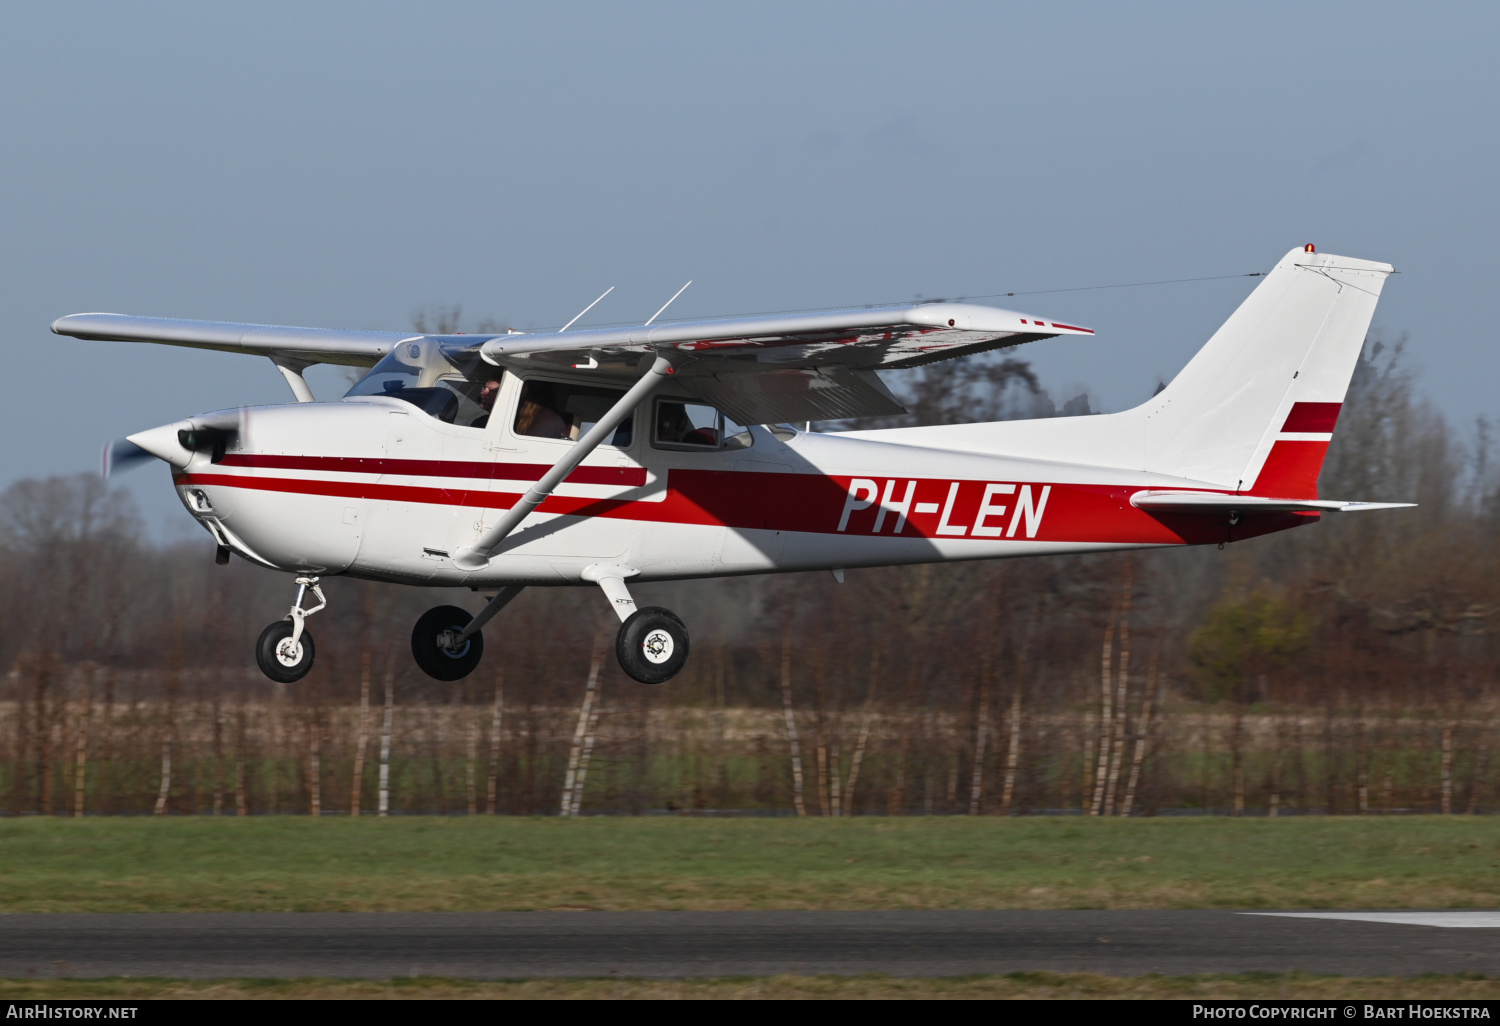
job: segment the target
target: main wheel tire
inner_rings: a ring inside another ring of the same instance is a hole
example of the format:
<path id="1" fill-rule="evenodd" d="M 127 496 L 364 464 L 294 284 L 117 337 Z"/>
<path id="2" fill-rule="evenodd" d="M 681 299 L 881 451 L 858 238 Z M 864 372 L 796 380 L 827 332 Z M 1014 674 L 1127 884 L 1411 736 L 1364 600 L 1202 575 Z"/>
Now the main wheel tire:
<path id="1" fill-rule="evenodd" d="M 471 635 L 458 651 L 449 651 L 439 644 L 440 635 L 448 631 L 460 631 L 472 620 L 472 614 L 457 606 L 439 606 L 429 610 L 420 617 L 414 626 L 411 640 L 412 654 L 419 668 L 430 677 L 442 681 L 455 681 L 466 677 L 478 666 L 483 654 L 484 644 L 482 634 L 478 632 Z"/>
<path id="2" fill-rule="evenodd" d="M 260 634 L 256 647 L 256 659 L 260 668 L 267 677 L 280 683 L 293 683 L 303 678 L 311 670 L 315 657 L 315 648 L 312 636 L 305 627 L 295 648 L 289 644 L 294 631 L 294 624 L 289 620 L 281 620 L 268 625 Z"/>
<path id="3" fill-rule="evenodd" d="M 622 624 L 617 637 L 617 658 L 625 673 L 643 684 L 660 684 L 672 678 L 681 670 L 689 655 L 689 639 L 685 626 L 675 614 L 661 607 L 646 607 L 638 610 Z"/>

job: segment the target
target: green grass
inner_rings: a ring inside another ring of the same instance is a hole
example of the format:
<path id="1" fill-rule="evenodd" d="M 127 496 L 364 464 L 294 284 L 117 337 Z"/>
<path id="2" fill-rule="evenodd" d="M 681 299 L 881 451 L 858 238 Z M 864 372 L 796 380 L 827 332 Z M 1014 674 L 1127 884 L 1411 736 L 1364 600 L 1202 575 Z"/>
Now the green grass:
<path id="1" fill-rule="evenodd" d="M 948 978 L 900 978 L 881 975 L 704 979 L 698 980 L 590 979 L 540 979 L 505 981 L 474 981 L 431 977 L 376 981 L 325 979 L 279 979 L 180 980 L 145 978 L 86 980 L 0 980 L 0 1001 L 178 999 L 819 999 L 1178 999 L 1380 1000 L 1405 999 L 1492 1001 L 1500 998 L 1500 980 L 1472 975 L 1360 978 L 1323 977 L 1297 973 L 1115 978 L 1092 974 L 1016 973 Z"/>
<path id="2" fill-rule="evenodd" d="M 1500 816 L 1249 819 L 871 818 L 840 819 L 560 818 L 125 818 L 0 820 L 0 912 L 600 909 L 725 909 L 1487 907 L 1500 904 Z"/>

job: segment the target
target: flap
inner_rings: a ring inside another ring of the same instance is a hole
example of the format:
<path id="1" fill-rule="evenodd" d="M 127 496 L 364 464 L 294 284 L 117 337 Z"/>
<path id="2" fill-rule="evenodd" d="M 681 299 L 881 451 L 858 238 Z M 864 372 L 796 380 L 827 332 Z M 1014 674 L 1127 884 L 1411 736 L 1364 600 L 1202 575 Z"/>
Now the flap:
<path id="1" fill-rule="evenodd" d="M 713 376 L 679 378 L 678 383 L 721 410 L 740 424 L 757 424 L 827 420 L 906 413 L 905 409 L 874 372 L 853 370 L 838 366 L 829 367 L 769 369 L 751 373 L 729 373 Z"/>

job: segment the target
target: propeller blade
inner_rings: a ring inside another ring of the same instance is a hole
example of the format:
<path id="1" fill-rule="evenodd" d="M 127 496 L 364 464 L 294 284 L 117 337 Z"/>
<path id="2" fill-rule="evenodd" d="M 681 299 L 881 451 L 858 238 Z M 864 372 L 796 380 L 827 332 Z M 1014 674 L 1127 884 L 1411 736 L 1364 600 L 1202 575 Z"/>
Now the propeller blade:
<path id="1" fill-rule="evenodd" d="M 101 455 L 101 476 L 106 479 L 110 478 L 113 474 L 125 472 L 157 457 L 127 439 L 119 439 L 104 445 Z"/>

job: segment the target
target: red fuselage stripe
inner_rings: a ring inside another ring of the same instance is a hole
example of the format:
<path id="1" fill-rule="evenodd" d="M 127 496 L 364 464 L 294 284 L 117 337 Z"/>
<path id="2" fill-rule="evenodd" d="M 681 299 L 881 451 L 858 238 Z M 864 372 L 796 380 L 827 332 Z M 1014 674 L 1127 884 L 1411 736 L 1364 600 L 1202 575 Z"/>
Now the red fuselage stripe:
<path id="1" fill-rule="evenodd" d="M 838 528 L 852 485 L 850 477 L 673 469 L 665 496 L 659 502 L 552 495 L 539 507 L 542 513 L 604 517 L 668 524 L 697 525 L 825 534 L 831 538 L 873 536 L 894 536 L 897 519 L 893 512 L 879 518 L 878 503 L 851 512 L 842 531 Z M 1215 518 L 1197 514 L 1150 512 L 1131 506 L 1129 499 L 1139 486 L 1019 483 L 1002 500 L 991 495 L 983 527 L 1004 529 L 1005 539 L 1090 544 L 1199 544 L 1226 540 L 1226 527 Z M 175 483 L 361 499 L 478 508 L 507 509 L 519 498 L 515 492 L 340 480 L 265 477 L 246 473 L 175 474 Z M 957 540 L 971 537 L 988 490 L 986 481 L 876 477 L 872 478 L 883 495 L 888 479 L 894 483 L 893 493 L 913 503 L 902 525 L 901 537 Z M 1315 521 L 1299 514 L 1247 514 L 1232 533 L 1237 540 Z M 1036 517 L 1035 532 L 1009 530 L 1024 488 L 1035 509 L 1044 487 L 1049 490 L 1044 515 Z M 1003 514 L 994 509 L 998 503 L 1010 508 Z"/>
<path id="2" fill-rule="evenodd" d="M 509 463 L 279 455 L 244 455 L 231 453 L 224 456 L 220 466 L 265 469 L 317 471 L 347 473 L 372 473 L 384 475 L 526 481 L 539 480 L 551 466 L 547 464 Z M 567 479 L 569 483 L 639 487 L 647 484 L 647 471 L 640 467 L 579 466 Z"/>

